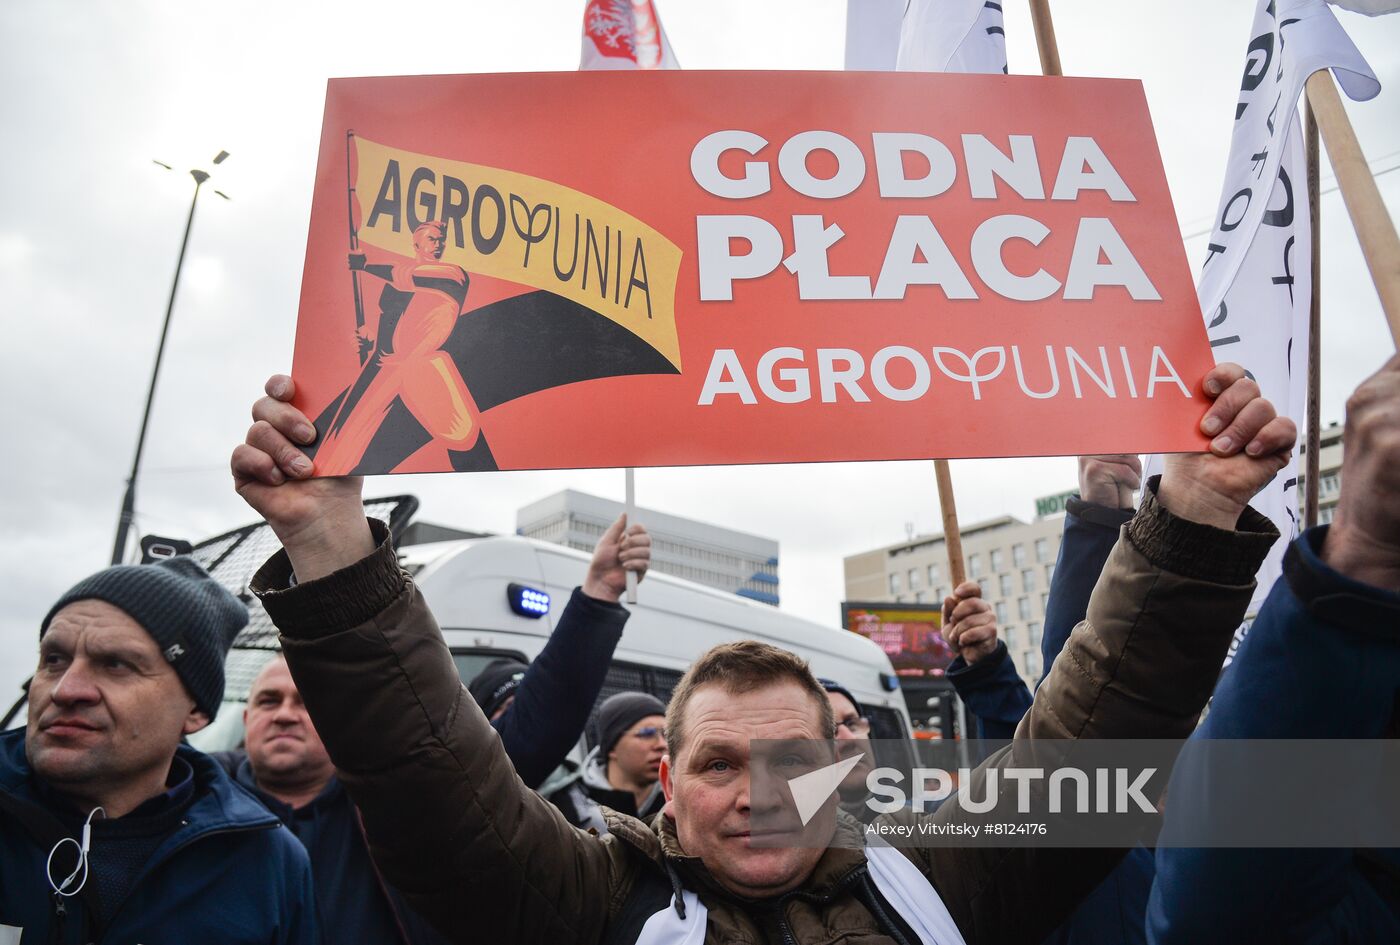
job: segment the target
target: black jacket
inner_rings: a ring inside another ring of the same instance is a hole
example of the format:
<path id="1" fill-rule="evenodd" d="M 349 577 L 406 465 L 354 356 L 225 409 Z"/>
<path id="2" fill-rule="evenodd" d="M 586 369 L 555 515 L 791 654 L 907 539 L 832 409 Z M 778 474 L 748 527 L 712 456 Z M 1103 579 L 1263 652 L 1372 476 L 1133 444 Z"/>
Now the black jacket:
<path id="1" fill-rule="evenodd" d="M 603 602 L 585 594 L 576 587 L 544 648 L 532 662 L 516 691 L 513 703 L 501 717 L 492 722 L 520 778 L 528 787 L 539 788 L 580 740 L 607 675 L 612 656 L 630 613 L 619 604 Z"/>

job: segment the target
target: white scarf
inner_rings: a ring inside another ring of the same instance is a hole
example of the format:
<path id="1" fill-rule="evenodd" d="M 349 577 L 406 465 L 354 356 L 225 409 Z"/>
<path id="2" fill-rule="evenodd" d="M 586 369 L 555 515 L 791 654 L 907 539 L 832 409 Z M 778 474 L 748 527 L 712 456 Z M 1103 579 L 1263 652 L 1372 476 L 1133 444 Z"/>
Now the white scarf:
<path id="1" fill-rule="evenodd" d="M 921 945 L 967 945 L 936 890 L 923 874 L 898 850 L 887 845 L 872 845 L 865 850 L 870 874 L 878 890 L 919 938 Z M 671 903 L 648 919 L 637 940 L 637 945 L 703 945 L 707 928 L 707 909 L 694 892 L 685 889 L 682 893 L 683 919 Z"/>

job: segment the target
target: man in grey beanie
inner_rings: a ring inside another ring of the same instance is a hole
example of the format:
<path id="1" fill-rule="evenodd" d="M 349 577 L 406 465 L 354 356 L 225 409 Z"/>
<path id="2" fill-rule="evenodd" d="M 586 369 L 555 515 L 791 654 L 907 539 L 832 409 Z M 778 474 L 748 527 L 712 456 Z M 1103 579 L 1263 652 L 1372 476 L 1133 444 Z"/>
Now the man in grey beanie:
<path id="1" fill-rule="evenodd" d="M 213 720 L 223 699 L 225 654 L 248 617 L 246 607 L 189 558 L 175 558 L 148 565 L 110 567 L 79 582 L 56 602 L 40 626 L 39 664 L 29 687 L 27 728 L 0 735 L 0 928 L 23 929 L 26 941 L 217 941 L 223 943 L 312 942 L 318 940 L 309 864 L 302 846 L 254 799 L 232 783 L 219 764 L 181 741 Z"/>
<path id="2" fill-rule="evenodd" d="M 540 791 L 578 827 L 606 830 L 599 806 L 648 820 L 662 808 L 664 800 L 659 784 L 659 767 L 666 750 L 665 731 L 665 705 L 655 697 L 643 692 L 622 692 L 609 697 L 599 706 L 594 726 L 597 742 L 580 769 L 564 782 L 545 785 Z"/>

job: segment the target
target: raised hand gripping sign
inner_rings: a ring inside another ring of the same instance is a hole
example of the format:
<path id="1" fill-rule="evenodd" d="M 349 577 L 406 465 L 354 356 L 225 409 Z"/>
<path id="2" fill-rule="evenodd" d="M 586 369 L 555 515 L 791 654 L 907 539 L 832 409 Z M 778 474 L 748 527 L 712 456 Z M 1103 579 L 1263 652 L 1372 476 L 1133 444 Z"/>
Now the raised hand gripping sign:
<path id="1" fill-rule="evenodd" d="M 293 364 L 300 407 L 317 421 L 319 474 L 1161 452 L 1201 449 L 1199 379 L 1213 364 L 1141 88 L 1136 81 L 909 73 L 580 73 L 339 79 L 329 84 Z"/>

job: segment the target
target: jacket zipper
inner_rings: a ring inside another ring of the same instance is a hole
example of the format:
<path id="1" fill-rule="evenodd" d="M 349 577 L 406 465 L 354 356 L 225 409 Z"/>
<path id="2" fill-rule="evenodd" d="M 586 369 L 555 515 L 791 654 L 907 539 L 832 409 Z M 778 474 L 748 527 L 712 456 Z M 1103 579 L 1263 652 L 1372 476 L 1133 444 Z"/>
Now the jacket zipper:
<path id="1" fill-rule="evenodd" d="M 58 891 L 53 892 L 55 919 L 51 941 L 57 943 L 64 942 L 64 928 L 66 924 L 67 909 L 62 895 Z"/>
<path id="2" fill-rule="evenodd" d="M 863 902 L 868 898 L 867 905 L 880 927 L 899 945 L 911 945 L 898 926 L 881 905 L 879 894 L 871 892 L 870 886 L 866 882 L 869 874 L 866 869 L 859 867 L 850 872 L 835 884 L 838 888 L 848 886 L 854 881 L 864 886 L 868 897 L 858 897 Z M 783 897 L 777 905 L 778 921 L 785 945 L 797 945 L 796 939 L 786 918 L 784 907 L 787 897 Z M 831 896 L 822 897 L 803 895 L 799 893 L 791 898 L 803 898 L 815 902 L 830 902 Z"/>

